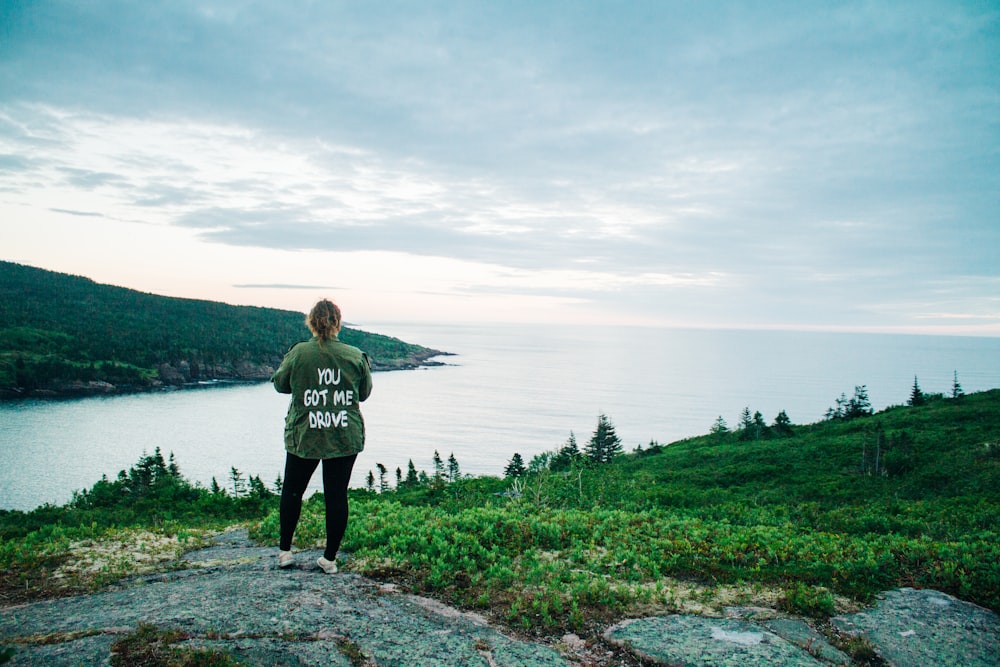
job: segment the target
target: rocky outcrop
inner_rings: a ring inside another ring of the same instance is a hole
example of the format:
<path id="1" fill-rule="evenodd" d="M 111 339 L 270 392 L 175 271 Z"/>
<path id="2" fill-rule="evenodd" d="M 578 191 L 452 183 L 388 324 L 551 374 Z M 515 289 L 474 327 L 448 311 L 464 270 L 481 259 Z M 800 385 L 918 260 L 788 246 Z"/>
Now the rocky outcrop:
<path id="1" fill-rule="evenodd" d="M 198 382 L 229 381 L 251 382 L 268 380 L 273 374 L 277 365 L 265 362 L 253 362 L 246 360 L 240 361 L 233 364 L 199 364 L 186 360 L 182 360 L 178 362 L 161 364 L 158 368 L 159 379 L 163 384 L 173 386 L 181 386 Z"/>
<path id="2" fill-rule="evenodd" d="M 387 359 L 371 358 L 372 371 L 412 370 L 425 367 L 443 366 L 447 363 L 436 359 L 436 357 L 447 356 L 452 356 L 452 354 L 433 350 L 425 350 L 424 352 L 413 354 L 403 358 Z"/>
<path id="3" fill-rule="evenodd" d="M 645 662 L 656 665 L 699 665 L 782 666 L 855 665 L 851 657 L 831 645 L 824 636 L 800 619 L 768 617 L 716 618 L 684 615 L 627 620 L 612 627 L 604 634 L 607 640 L 626 649 Z M 996 613 L 937 591 L 904 588 L 885 593 L 875 607 L 869 610 L 832 619 L 831 626 L 835 632 L 847 637 L 862 640 L 872 653 L 891 667 L 926 667 L 930 665 L 961 665 L 965 667 L 994 667 L 1000 664 L 1000 618 Z"/>
<path id="4" fill-rule="evenodd" d="M 321 551 L 297 553 L 297 565 L 284 571 L 277 568 L 276 548 L 259 548 L 247 542 L 245 530 L 221 535 L 217 546 L 188 554 L 174 571 L 127 582 L 114 589 L 95 594 L 34 603 L 0 609 L 0 644 L 15 647 L 10 665 L 107 665 L 115 640 L 136 630 L 140 623 L 183 634 L 185 646 L 223 652 L 248 665 L 335 665 L 345 667 L 356 664 L 506 667 L 560 667 L 569 664 L 551 647 L 514 638 L 488 625 L 479 617 L 393 590 L 353 574 L 325 575 L 314 564 Z"/>
<path id="5" fill-rule="evenodd" d="M 873 645 L 877 654 L 889 665 L 895 667 L 921 667 L 929 665 L 961 665 L 965 667 L 994 667 L 1000 664 L 1000 616 L 989 610 L 938 591 L 903 588 L 884 593 L 874 608 L 860 613 L 833 618 L 832 625 L 844 633 L 864 638 Z"/>

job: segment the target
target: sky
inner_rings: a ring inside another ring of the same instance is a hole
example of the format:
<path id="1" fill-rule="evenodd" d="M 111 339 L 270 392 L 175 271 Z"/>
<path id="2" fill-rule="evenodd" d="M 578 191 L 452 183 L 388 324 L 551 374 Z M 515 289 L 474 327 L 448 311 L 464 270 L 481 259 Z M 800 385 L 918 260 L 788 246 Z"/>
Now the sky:
<path id="1" fill-rule="evenodd" d="M 817 2 L 519 1 L 312 2 L 0 0 L 0 258 L 157 294 L 306 311 L 318 297 L 337 300 L 349 322 L 547 323 L 867 331 L 1000 336 L 1000 4 L 990 1 Z"/>

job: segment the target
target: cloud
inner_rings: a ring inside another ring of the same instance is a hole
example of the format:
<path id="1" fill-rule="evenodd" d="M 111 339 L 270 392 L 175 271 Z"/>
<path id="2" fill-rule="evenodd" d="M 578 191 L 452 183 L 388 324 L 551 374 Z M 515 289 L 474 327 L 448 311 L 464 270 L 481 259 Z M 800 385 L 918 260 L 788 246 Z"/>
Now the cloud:
<path id="1" fill-rule="evenodd" d="M 234 284 L 233 287 L 239 289 L 281 289 L 304 290 L 318 290 L 337 289 L 339 288 L 329 286 L 315 285 L 278 284 Z"/>
<path id="2" fill-rule="evenodd" d="M 240 3 L 7 3 L 1 11 L 7 38 L 0 43 L 0 190 L 9 204 L 67 212 L 86 224 L 83 212 L 174 228 L 220 248 L 357 253 L 395 253 L 481 264 L 490 282 L 467 279 L 468 291 L 576 295 L 662 312 L 678 303 L 751 318 L 872 319 L 884 303 L 886 318 L 913 319 L 926 312 L 966 313 L 992 286 L 974 280 L 958 304 L 917 305 L 938 281 L 996 276 L 997 194 L 1000 190 L 1000 112 L 996 7 L 928 1 L 899 6 L 853 2 L 825 5 L 486 3 L 244 5 Z"/>
<path id="3" fill-rule="evenodd" d="M 95 212 L 79 211 L 57 208 L 52 208 L 48 209 L 54 212 L 83 217 L 103 217 L 103 214 Z"/>

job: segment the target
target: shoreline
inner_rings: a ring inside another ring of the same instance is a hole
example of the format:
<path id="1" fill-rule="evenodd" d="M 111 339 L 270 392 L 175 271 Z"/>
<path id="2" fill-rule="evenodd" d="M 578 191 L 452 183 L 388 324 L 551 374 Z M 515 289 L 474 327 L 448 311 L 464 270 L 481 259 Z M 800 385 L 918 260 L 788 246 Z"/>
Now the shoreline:
<path id="1" fill-rule="evenodd" d="M 104 381 L 76 381 L 59 385 L 30 390 L 24 390 L 20 388 L 0 388 L 0 402 L 12 402 L 34 400 L 49 401 L 70 400 L 100 396 L 114 396 L 147 393 L 198 390 L 226 386 L 259 384 L 269 381 L 274 369 L 267 367 L 270 372 L 240 377 L 216 377 L 194 381 L 168 382 L 161 378 L 152 381 L 147 385 L 117 385 Z M 413 370 L 446 366 L 448 362 L 435 360 L 438 357 L 456 356 L 454 353 L 429 350 L 427 354 L 416 354 L 404 359 L 395 359 L 387 361 L 372 361 L 372 373 Z"/>

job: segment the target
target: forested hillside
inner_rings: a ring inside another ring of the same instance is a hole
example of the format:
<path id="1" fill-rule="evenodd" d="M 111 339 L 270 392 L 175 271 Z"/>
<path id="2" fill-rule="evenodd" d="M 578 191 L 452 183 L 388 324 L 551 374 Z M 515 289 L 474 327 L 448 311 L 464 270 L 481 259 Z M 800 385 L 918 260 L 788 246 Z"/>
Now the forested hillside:
<path id="1" fill-rule="evenodd" d="M 216 380 L 266 380 L 291 345 L 310 336 L 302 313 L 269 308 L 235 306 L 211 301 L 165 297 L 98 283 L 86 278 L 53 272 L 9 262 L 0 262 L 0 398 L 138 390 Z M 415 367 L 440 352 L 388 337 L 345 328 L 340 339 L 367 351 L 375 371 Z"/>

